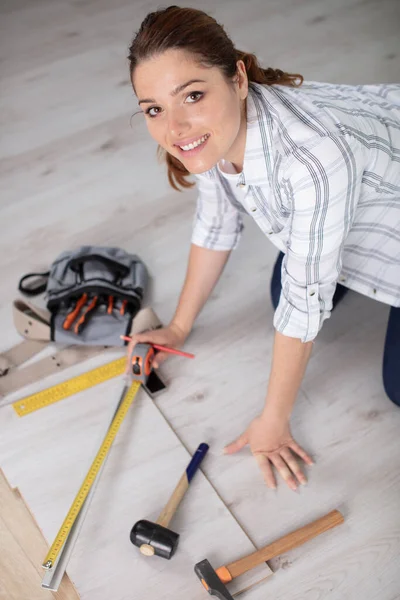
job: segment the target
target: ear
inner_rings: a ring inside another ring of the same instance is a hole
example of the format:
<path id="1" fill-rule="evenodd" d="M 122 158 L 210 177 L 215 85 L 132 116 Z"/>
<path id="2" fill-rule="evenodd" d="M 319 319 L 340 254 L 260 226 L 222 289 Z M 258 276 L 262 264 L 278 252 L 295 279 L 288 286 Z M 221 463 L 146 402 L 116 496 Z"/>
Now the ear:
<path id="1" fill-rule="evenodd" d="M 236 64 L 237 64 L 237 81 L 240 98 L 243 100 L 247 98 L 248 92 L 248 78 L 244 62 L 242 60 L 238 60 Z"/>

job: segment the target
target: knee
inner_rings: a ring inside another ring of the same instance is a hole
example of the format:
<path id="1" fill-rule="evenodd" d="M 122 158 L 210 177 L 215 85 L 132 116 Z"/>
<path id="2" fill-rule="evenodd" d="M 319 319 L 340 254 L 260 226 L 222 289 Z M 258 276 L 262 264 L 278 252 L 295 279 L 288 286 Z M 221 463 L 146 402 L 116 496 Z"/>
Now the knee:
<path id="1" fill-rule="evenodd" d="M 386 394 L 391 401 L 395 404 L 400 407 L 400 385 L 399 378 L 394 376 L 394 373 L 385 369 L 384 366 L 383 373 L 383 383 Z"/>
<path id="2" fill-rule="evenodd" d="M 281 275 L 282 261 L 284 256 L 284 252 L 280 252 L 274 266 L 270 286 L 271 300 L 275 311 L 279 303 L 281 292 Z"/>
<path id="3" fill-rule="evenodd" d="M 392 307 L 390 311 L 386 335 L 383 359 L 383 382 L 385 391 L 390 400 L 395 404 L 400 407 L 400 307 Z"/>

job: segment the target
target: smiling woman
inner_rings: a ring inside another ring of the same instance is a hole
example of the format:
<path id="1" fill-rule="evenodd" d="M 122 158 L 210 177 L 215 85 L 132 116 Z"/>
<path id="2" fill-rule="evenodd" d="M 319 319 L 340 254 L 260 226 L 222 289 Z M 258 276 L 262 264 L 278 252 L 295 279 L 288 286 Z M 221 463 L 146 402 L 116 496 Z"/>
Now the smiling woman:
<path id="1" fill-rule="evenodd" d="M 262 69 L 254 55 L 237 50 L 221 26 L 210 16 L 197 9 L 172 7 L 149 14 L 143 22 L 130 47 L 129 57 L 131 82 L 148 121 L 149 132 L 165 153 L 168 169 L 169 181 L 174 188 L 193 186 L 184 176 L 207 171 L 222 158 L 231 161 L 240 171 L 243 159 L 246 130 L 246 108 L 245 101 L 248 91 L 248 80 L 262 84 L 299 85 L 303 79 L 300 75 L 292 75 L 272 68 Z"/>
<path id="2" fill-rule="evenodd" d="M 134 39 L 129 52 L 131 82 L 151 135 L 158 143 L 167 163 L 169 181 L 176 190 L 194 185 L 187 177 L 194 174 L 198 190 L 197 209 L 186 277 L 174 316 L 166 328 L 134 337 L 127 356 L 136 342 L 151 342 L 173 347 L 182 345 L 220 276 L 232 249 L 237 246 L 243 226 L 242 215 L 248 213 L 280 252 L 272 276 L 271 286 L 275 333 L 272 365 L 264 409 L 237 440 L 226 448 L 227 453 L 236 452 L 248 443 L 269 487 L 276 487 L 273 465 L 292 489 L 306 481 L 298 457 L 310 465 L 313 459 L 294 441 L 288 423 L 317 333 L 348 288 L 390 305 L 383 363 L 383 383 L 387 396 L 400 407 L 400 85 L 338 85 L 303 81 L 302 76 L 260 66 L 255 55 L 237 50 L 221 25 L 201 11 L 173 6 L 147 15 Z M 155 358 L 158 365 L 165 357 L 162 352 Z"/>

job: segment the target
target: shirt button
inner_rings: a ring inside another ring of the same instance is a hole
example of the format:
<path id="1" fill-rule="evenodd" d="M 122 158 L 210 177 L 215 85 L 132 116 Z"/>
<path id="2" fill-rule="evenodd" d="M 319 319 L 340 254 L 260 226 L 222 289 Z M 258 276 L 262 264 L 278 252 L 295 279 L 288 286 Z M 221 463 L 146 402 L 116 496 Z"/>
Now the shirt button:
<path id="1" fill-rule="evenodd" d="M 341 282 L 345 282 L 346 281 L 346 277 L 345 276 L 341 276 L 340 279 Z"/>
<path id="2" fill-rule="evenodd" d="M 246 186 L 246 184 L 242 183 L 238 184 L 238 187 L 243 188 L 247 187 Z"/>
<path id="3" fill-rule="evenodd" d="M 268 235 L 269 233 L 269 235 L 273 235 L 274 232 L 273 231 L 269 231 Z"/>
<path id="4" fill-rule="evenodd" d="M 257 210 L 257 208 L 255 207 L 251 207 L 250 211 L 251 209 L 251 212 L 256 212 Z"/>
<path id="5" fill-rule="evenodd" d="M 310 296 L 314 296 L 315 295 L 315 291 L 313 290 L 310 291 Z"/>

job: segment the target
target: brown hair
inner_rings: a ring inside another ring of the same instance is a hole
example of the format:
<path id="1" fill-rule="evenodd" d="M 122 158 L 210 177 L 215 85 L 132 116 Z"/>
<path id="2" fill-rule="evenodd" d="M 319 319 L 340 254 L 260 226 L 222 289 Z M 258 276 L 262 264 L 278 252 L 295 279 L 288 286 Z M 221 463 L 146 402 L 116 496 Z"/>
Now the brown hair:
<path id="1" fill-rule="evenodd" d="M 298 74 L 290 74 L 277 69 L 269 68 L 265 69 L 260 66 L 256 56 L 236 49 L 222 26 L 213 18 L 200 10 L 175 6 L 170 7 L 147 14 L 134 38 L 129 49 L 130 75 L 132 80 L 135 68 L 141 62 L 171 49 L 180 49 L 188 51 L 197 57 L 202 63 L 212 67 L 218 67 L 228 80 L 232 80 L 237 71 L 237 61 L 242 60 L 245 66 L 249 82 L 271 85 L 277 84 L 296 87 L 302 85 L 303 77 Z M 171 185 L 174 189 L 179 190 L 179 186 L 186 188 L 195 185 L 186 178 L 191 175 L 180 161 L 159 146 L 158 155 L 165 158 L 168 169 L 168 178 Z"/>

